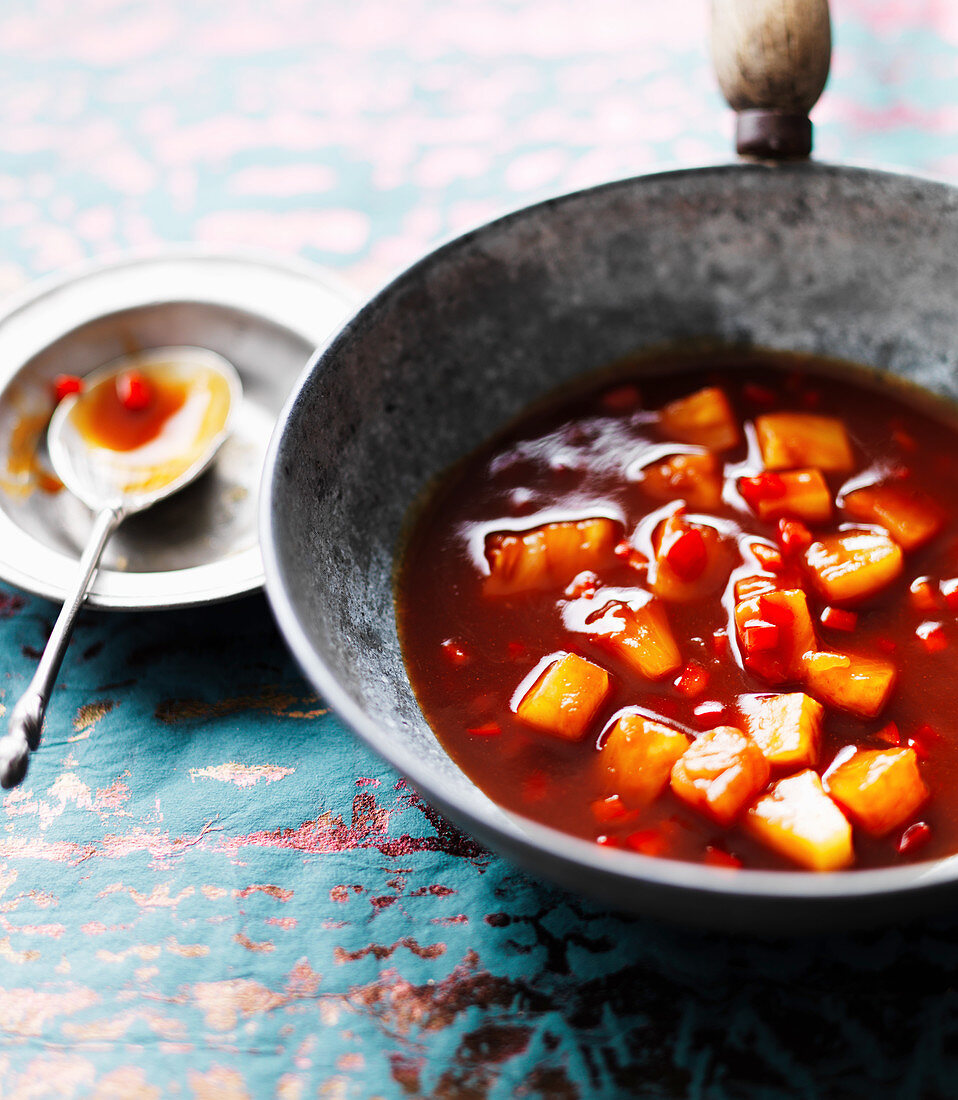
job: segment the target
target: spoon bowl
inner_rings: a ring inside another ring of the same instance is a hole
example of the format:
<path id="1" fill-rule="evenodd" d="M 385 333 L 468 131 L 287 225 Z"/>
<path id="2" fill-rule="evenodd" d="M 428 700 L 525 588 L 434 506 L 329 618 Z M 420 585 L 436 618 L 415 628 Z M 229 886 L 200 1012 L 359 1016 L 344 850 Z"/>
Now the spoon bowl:
<path id="1" fill-rule="evenodd" d="M 192 483 L 209 467 L 226 438 L 243 393 L 239 377 L 232 365 L 217 354 L 201 348 L 181 346 L 154 349 L 112 361 L 84 378 L 79 392 L 66 396 L 55 409 L 47 433 L 47 446 L 54 471 L 66 487 L 96 514 L 92 532 L 83 554 L 72 591 L 62 607 L 31 683 L 12 711 L 7 735 L 0 739 L 0 787 L 15 787 L 25 777 L 30 753 L 39 747 L 45 709 L 77 617 L 92 583 L 105 546 L 118 525 L 129 515 L 143 510 Z"/>

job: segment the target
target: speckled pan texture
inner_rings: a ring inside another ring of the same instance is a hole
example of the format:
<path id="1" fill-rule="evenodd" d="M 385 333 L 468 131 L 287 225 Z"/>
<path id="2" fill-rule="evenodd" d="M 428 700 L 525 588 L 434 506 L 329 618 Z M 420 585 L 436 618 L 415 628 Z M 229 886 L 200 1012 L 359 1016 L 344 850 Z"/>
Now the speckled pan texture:
<path id="1" fill-rule="evenodd" d="M 512 818 L 493 807 L 447 758 L 423 720 L 404 675 L 392 604 L 394 558 L 408 511 L 432 479 L 548 390 L 642 348 L 697 336 L 824 354 L 871 364 L 953 397 L 958 391 L 958 192 L 946 186 L 902 176 L 812 164 L 780 167 L 735 166 L 653 175 L 581 192 L 516 213 L 446 245 L 413 267 L 372 300 L 314 361 L 274 441 L 263 513 L 269 590 L 281 626 L 311 681 L 367 741 L 471 830 L 568 884 L 596 890 L 639 909 L 694 919 L 700 889 L 714 899 L 706 919 L 717 924 L 756 925 L 785 903 L 801 925 L 852 923 L 926 902 L 955 873 L 942 866 L 833 876 L 742 874 L 732 884 L 721 872 L 607 852 Z M 868 898 L 876 891 L 898 903 L 877 911 Z"/>

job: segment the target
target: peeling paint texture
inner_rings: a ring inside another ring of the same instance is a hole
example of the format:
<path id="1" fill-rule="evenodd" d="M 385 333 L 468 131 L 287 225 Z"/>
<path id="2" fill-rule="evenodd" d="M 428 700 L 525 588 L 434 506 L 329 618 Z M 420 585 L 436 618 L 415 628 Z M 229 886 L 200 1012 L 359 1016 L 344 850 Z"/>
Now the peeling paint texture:
<path id="1" fill-rule="evenodd" d="M 953 919 L 859 935 L 781 942 L 685 931 L 618 914 L 527 877 L 444 822 L 393 772 L 359 746 L 301 680 L 259 596 L 195 613 L 83 615 L 48 712 L 45 741 L 23 788 L 0 795 L 0 1094 L 6 1100 L 41 1097 L 352 1098 L 703 1098 L 719 1100 L 954 1096 L 958 1071 L 958 933 Z M 77 261 L 174 240 L 266 248 L 324 263 L 365 294 L 447 234 L 544 195 L 652 169 L 727 159 L 731 126 L 707 64 L 705 3 L 547 0 L 301 0 L 137 3 L 132 0 L 4 0 L 0 19 L 0 296 Z M 836 52 L 831 84 L 814 117 L 820 155 L 954 176 L 958 167 L 958 8 L 941 0 L 846 0 L 835 4 Z M 46 602 L 0 587 L 0 699 L 7 708 L 27 684 L 56 610 Z"/>

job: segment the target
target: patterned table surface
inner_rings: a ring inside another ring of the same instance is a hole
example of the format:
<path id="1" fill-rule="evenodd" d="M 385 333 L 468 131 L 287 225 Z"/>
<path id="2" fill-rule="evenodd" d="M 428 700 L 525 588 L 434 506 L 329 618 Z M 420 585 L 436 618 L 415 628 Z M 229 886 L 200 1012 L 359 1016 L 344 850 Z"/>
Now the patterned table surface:
<path id="1" fill-rule="evenodd" d="M 522 874 L 445 823 L 393 772 L 359 746 L 301 681 L 259 596 L 201 613 L 84 616 L 49 711 L 45 745 L 23 788 L 0 797 L 0 1093 L 4 1097 L 602 1097 L 955 1096 L 958 930 L 952 920 L 819 940 L 761 942 L 672 928 L 612 913 Z M 725 160 L 731 128 L 706 65 L 704 0 L 597 0 L 272 0 L 134 2 L 130 0 L 4 0 L 0 23 L 0 292 L 106 251 L 180 240 L 264 247 L 324 262 L 365 293 L 443 236 L 513 206 L 556 192 L 661 166 Z M 831 86 L 815 117 L 820 155 L 958 176 L 958 7 L 948 0 L 835 0 L 836 48 Z M 56 608 L 0 587 L 1 693 L 9 705 L 26 684 Z"/>

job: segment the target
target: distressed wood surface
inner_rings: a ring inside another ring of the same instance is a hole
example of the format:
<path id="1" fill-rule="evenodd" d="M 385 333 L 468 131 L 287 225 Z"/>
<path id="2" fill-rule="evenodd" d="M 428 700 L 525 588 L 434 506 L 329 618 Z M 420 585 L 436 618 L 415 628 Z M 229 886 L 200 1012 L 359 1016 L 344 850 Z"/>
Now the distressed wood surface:
<path id="1" fill-rule="evenodd" d="M 521 874 L 446 823 L 392 772 L 358 745 L 299 678 L 259 597 L 202 612 L 83 616 L 50 708 L 45 742 L 23 788 L 0 796 L 0 1097 L 146 1097 L 705 1097 L 709 1098 L 944 1097 L 955 1093 L 957 927 L 949 917 L 915 927 L 779 944 L 684 931 L 617 914 Z M 0 293 L 89 256 L 176 239 L 265 247 L 322 261 L 365 292 L 448 233 L 547 194 L 671 164 L 728 159 L 731 124 L 709 68 L 705 3 L 683 0 L 649 9 L 621 0 L 584 7 L 569 0 L 365 0 L 139 4 L 129 0 L 7 0 L 0 16 Z M 836 50 L 830 89 L 816 112 L 819 154 L 955 175 L 958 168 L 958 16 L 946 3 L 847 0 L 836 7 Z M 25 686 L 54 617 L 52 605 L 0 587 L 1 694 L 8 704 Z"/>

